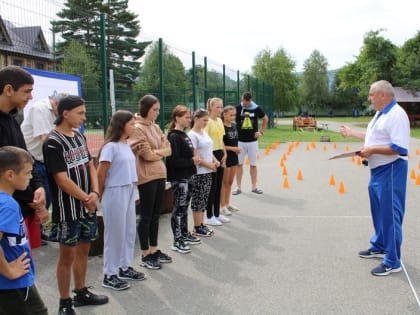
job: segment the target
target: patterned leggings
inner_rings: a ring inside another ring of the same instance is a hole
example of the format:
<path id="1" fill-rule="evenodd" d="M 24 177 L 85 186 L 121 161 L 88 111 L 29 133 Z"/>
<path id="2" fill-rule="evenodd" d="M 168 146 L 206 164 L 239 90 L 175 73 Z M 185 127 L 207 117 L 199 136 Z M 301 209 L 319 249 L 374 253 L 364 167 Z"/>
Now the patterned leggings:
<path id="1" fill-rule="evenodd" d="M 181 179 L 183 180 L 175 181 L 171 182 L 172 187 L 173 191 L 173 204 L 171 220 L 171 225 L 174 237 L 175 240 L 182 236 L 188 234 L 188 207 L 191 199 L 192 187 L 192 183 L 191 179 Z"/>

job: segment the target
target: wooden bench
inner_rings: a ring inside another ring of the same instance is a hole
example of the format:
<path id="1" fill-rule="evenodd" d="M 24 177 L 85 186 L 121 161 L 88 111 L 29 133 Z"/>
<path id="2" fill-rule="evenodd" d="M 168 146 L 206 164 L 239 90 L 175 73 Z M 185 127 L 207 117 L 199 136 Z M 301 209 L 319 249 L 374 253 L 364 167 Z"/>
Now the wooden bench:
<path id="1" fill-rule="evenodd" d="M 307 117 L 296 116 L 293 120 L 293 130 L 297 130 L 297 128 L 302 128 L 308 130 L 312 130 L 310 131 L 316 130 L 317 126 L 317 123 L 315 118 L 313 117 Z"/>

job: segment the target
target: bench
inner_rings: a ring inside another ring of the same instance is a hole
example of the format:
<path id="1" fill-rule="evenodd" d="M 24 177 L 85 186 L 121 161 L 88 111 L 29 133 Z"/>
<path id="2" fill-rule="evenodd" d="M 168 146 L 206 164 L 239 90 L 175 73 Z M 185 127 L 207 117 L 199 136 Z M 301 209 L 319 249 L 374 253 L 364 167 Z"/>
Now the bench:
<path id="1" fill-rule="evenodd" d="M 313 117 L 307 117 L 296 116 L 293 120 L 293 130 L 297 131 L 297 128 L 301 128 L 306 130 L 310 130 L 311 131 L 316 130 L 317 126 L 317 123 L 315 118 Z"/>

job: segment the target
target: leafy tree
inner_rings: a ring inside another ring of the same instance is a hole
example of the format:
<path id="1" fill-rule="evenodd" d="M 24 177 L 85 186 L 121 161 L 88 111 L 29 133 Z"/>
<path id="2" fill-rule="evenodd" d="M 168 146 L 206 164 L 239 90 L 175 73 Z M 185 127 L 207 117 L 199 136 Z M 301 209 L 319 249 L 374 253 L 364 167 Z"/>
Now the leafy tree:
<path id="1" fill-rule="evenodd" d="M 272 85 L 273 87 L 274 111 L 289 111 L 295 109 L 299 103 L 298 90 L 298 78 L 294 72 L 296 64 L 287 53 L 284 49 L 280 49 L 273 53 L 269 50 L 264 50 L 259 53 L 255 59 L 255 64 L 252 68 L 254 74 L 257 79 L 264 81 Z"/>
<path id="2" fill-rule="evenodd" d="M 334 81 L 331 88 L 330 95 L 329 99 L 327 103 L 327 107 L 334 112 L 335 111 L 341 112 L 341 113 L 345 112 L 350 113 L 354 108 L 358 108 L 362 102 L 357 89 L 350 87 L 344 87 L 342 83 L 342 77 L 346 74 L 347 66 L 338 70 L 334 77 Z"/>
<path id="3" fill-rule="evenodd" d="M 398 49 L 396 66 L 394 74 L 395 80 L 395 84 L 414 91 L 418 91 L 420 88 L 420 30 L 416 35 L 416 36 L 406 41 L 401 48 Z"/>
<path id="4" fill-rule="evenodd" d="M 358 56 L 355 62 L 348 64 L 342 68 L 339 74 L 340 82 L 339 87 L 341 91 L 349 90 L 358 94 L 358 99 L 361 103 L 360 105 L 368 106 L 368 94 L 370 86 L 373 82 L 384 79 L 393 82 L 393 75 L 396 62 L 397 50 L 396 46 L 390 41 L 379 35 L 382 30 L 371 31 L 366 34 L 364 38 L 364 43 Z"/>
<path id="5" fill-rule="evenodd" d="M 368 89 L 372 83 L 379 80 L 387 80 L 393 83 L 392 75 L 392 71 L 395 65 L 397 48 L 392 42 L 379 35 L 382 30 L 371 31 L 366 34 L 364 38 L 364 44 L 358 57 L 356 62 L 357 66 L 360 70 L 359 85 L 361 96 L 365 96 L 367 100 Z"/>
<path id="6" fill-rule="evenodd" d="M 137 15 L 128 10 L 128 0 L 67 0 L 64 4 L 64 8 L 56 15 L 62 19 L 52 22 L 52 28 L 55 33 L 60 33 L 63 40 L 57 44 L 58 55 L 63 54 L 66 43 L 72 40 L 76 40 L 86 46 L 88 54 L 98 61 L 100 60 L 100 13 L 106 13 L 106 28 L 107 62 L 109 67 L 114 69 L 116 86 L 130 89 L 132 84 L 137 77 L 140 67 L 138 59 L 144 55 L 147 46 L 150 42 L 139 42 L 135 39 L 139 34 L 140 30 L 140 26 L 137 20 Z M 97 68 L 101 64 L 97 61 Z"/>
<path id="7" fill-rule="evenodd" d="M 87 50 L 80 42 L 74 40 L 68 42 L 64 50 L 63 60 L 60 66 L 60 70 L 65 73 L 81 76 L 83 77 L 82 83 L 82 96 L 87 100 L 87 104 L 91 110 L 88 111 L 87 124 L 90 126 L 102 116 L 102 111 L 98 102 L 101 98 L 101 90 L 98 88 L 97 79 L 100 76 L 95 66 L 95 61 L 88 55 Z"/>
<path id="8" fill-rule="evenodd" d="M 311 54 L 309 58 L 304 62 L 304 68 L 302 80 L 302 86 L 303 104 L 310 110 L 315 111 L 324 108 L 328 100 L 329 94 L 329 81 L 327 67 L 328 67 L 328 63 L 326 59 L 318 50 L 314 50 Z"/>
<path id="9" fill-rule="evenodd" d="M 185 69 L 180 59 L 171 53 L 166 45 L 162 46 L 163 61 L 164 95 L 164 101 L 165 108 L 168 108 L 168 113 L 175 103 L 185 103 L 186 81 Z M 155 42 L 148 53 L 145 58 L 143 67 L 140 73 L 139 82 L 137 88 L 138 89 L 151 93 L 159 97 L 160 86 L 159 51 L 159 46 L 158 42 Z"/>

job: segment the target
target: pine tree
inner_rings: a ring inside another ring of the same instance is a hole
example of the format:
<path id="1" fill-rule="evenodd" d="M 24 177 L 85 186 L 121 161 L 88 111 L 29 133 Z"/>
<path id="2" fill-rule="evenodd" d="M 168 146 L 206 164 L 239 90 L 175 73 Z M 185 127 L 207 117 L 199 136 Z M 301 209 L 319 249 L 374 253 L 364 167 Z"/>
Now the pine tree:
<path id="1" fill-rule="evenodd" d="M 114 69 L 114 76 L 117 88 L 121 89 L 125 88 L 130 90 L 133 83 L 138 76 L 139 71 L 141 64 L 137 61 L 145 54 L 145 49 L 151 42 L 141 42 L 136 39 L 140 32 L 140 24 L 138 20 L 138 16 L 128 10 L 128 0 L 67 0 L 64 5 L 65 6 L 57 15 L 60 19 L 52 22 L 52 28 L 54 32 L 60 34 L 62 39 L 57 45 L 57 55 L 61 57 L 68 42 L 74 40 L 78 41 L 84 45 L 89 55 L 95 60 L 97 60 L 97 67 L 100 68 L 100 13 L 106 13 L 106 26 L 105 30 L 106 36 L 107 62 L 108 68 Z"/>

